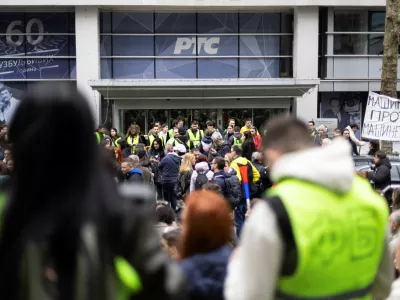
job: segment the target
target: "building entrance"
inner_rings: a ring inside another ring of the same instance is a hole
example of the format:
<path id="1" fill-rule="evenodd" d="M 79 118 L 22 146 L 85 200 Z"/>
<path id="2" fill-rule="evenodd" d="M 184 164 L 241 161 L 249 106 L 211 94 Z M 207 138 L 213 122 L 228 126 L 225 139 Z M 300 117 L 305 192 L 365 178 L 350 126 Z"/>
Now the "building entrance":
<path id="1" fill-rule="evenodd" d="M 248 118 L 252 119 L 253 124 L 259 129 L 263 126 L 266 121 L 275 116 L 289 112 L 289 108 L 248 108 L 222 109 L 195 109 L 124 109 L 120 110 L 121 120 L 122 121 L 120 125 L 123 132 L 126 132 L 130 125 L 134 124 L 139 125 L 143 134 L 147 134 L 151 128 L 151 124 L 158 121 L 171 127 L 173 120 L 183 116 L 184 120 L 184 127 L 188 128 L 193 120 L 198 120 L 201 129 L 206 129 L 206 121 L 210 120 L 214 122 L 220 130 L 225 130 L 230 118 L 234 119 L 236 124 L 241 127 L 244 126 L 245 120 Z"/>

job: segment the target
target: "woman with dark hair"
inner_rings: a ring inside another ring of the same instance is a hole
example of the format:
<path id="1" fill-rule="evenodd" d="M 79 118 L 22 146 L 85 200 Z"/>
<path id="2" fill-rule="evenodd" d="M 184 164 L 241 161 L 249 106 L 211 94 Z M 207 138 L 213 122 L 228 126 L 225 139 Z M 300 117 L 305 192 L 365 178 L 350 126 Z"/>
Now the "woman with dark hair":
<path id="1" fill-rule="evenodd" d="M 113 147 L 120 147 L 119 142 L 121 139 L 120 134 L 119 136 L 118 132 L 116 128 L 111 128 L 110 131 L 111 142 Z"/>
<path id="2" fill-rule="evenodd" d="M 246 131 L 244 132 L 242 148 L 243 152 L 243 157 L 244 157 L 250 161 L 251 161 L 252 154 L 255 152 L 257 152 L 256 147 L 254 142 L 253 137 L 250 131 Z"/>
<path id="3" fill-rule="evenodd" d="M 159 138 L 155 138 L 152 144 L 150 149 L 148 151 L 149 157 L 158 159 L 160 162 L 165 156 L 165 151 L 162 142 L 163 141 Z"/>
<path id="4" fill-rule="evenodd" d="M 378 140 L 370 140 L 369 143 L 369 147 L 370 149 L 368 153 L 369 156 L 374 156 L 376 152 L 380 150 L 380 144 Z"/>
<path id="5" fill-rule="evenodd" d="M 232 230 L 233 222 L 231 216 L 231 209 L 225 199 L 220 195 L 214 192 L 206 191 L 199 191 L 190 194 L 186 200 L 186 208 L 183 212 L 181 222 L 182 234 L 179 252 L 180 256 L 180 264 L 186 275 L 190 300 L 204 299 L 223 300 L 223 286 L 227 271 L 227 264 L 233 248 L 229 245 L 232 237 Z"/>
<path id="6" fill-rule="evenodd" d="M 52 84 L 38 85 L 25 95 L 14 115 L 10 130 L 10 140 L 13 144 L 14 176 L 3 215 L 0 239 L 0 294 L 2 298 L 15 300 L 52 298 L 44 283 L 48 283 L 50 277 L 44 275 L 45 270 L 51 270 L 52 278 L 50 286 L 55 289 L 56 299 L 69 300 L 91 299 L 109 300 L 118 298 L 117 292 L 109 289 L 109 276 L 116 276 L 120 284 L 128 289 L 129 293 L 133 292 L 120 275 L 121 262 L 125 270 L 135 268 L 140 275 L 139 285 L 135 285 L 135 291 L 143 295 L 150 293 L 149 299 L 157 299 L 167 295 L 164 280 L 170 266 L 166 261 L 160 260 L 160 250 L 156 242 L 149 241 L 154 234 L 151 223 L 141 209 L 140 214 L 137 207 L 122 207 L 124 202 L 117 190 L 102 161 L 92 130 L 94 123 L 87 99 L 67 85 Z M 59 132 L 75 132 L 74 142 L 85 147 L 84 151 L 73 148 L 69 139 L 60 138 Z M 68 150 L 68 160 L 60 160 L 59 149 Z M 124 215 L 124 211 L 129 212 L 129 225 L 127 229 Z M 136 289 L 141 284 L 142 290 Z"/>

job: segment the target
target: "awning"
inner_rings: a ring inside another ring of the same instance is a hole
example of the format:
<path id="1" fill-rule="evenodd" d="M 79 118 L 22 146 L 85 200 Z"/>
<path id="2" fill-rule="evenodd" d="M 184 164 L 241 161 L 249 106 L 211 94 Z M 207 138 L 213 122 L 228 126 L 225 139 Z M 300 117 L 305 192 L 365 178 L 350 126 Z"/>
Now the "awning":
<path id="1" fill-rule="evenodd" d="M 221 99 L 244 98 L 254 99 L 271 98 L 287 98 L 300 97 L 310 90 L 316 87 L 320 81 L 319 79 L 308 79 L 281 78 L 277 79 L 128 79 L 124 80 L 108 79 L 96 80 L 88 81 L 91 87 L 101 93 L 105 99 L 123 100 L 138 99 Z"/>

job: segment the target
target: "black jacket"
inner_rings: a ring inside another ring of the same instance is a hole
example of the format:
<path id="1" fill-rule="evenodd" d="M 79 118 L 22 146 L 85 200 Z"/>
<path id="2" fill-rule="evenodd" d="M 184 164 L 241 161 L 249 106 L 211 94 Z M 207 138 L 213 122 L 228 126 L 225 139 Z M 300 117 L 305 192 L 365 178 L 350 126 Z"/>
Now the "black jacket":
<path id="1" fill-rule="evenodd" d="M 390 162 L 388 158 L 386 157 L 381 159 L 380 164 L 376 166 L 376 168 L 373 172 L 369 172 L 368 175 L 368 179 L 374 182 L 375 186 L 375 189 L 381 190 L 383 189 L 391 183 L 391 171 L 390 171 L 392 167 Z"/>
<path id="2" fill-rule="evenodd" d="M 220 145 L 215 148 L 216 152 L 215 154 L 212 154 L 211 150 L 209 153 L 209 157 L 208 161 L 211 162 L 214 158 L 219 156 L 224 158 L 226 154 L 230 152 L 231 150 L 231 146 L 228 142 L 224 141 L 224 143 Z"/>
<path id="3" fill-rule="evenodd" d="M 162 184 L 169 183 L 177 183 L 179 173 L 179 169 L 181 162 L 181 157 L 173 153 L 170 153 L 164 157 L 159 164 L 158 167 L 162 172 Z"/>

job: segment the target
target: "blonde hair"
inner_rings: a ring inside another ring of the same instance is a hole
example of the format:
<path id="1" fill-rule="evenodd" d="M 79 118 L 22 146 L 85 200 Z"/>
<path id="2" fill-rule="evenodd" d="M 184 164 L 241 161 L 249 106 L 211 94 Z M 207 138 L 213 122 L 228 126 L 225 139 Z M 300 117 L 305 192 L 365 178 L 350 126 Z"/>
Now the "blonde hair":
<path id="1" fill-rule="evenodd" d="M 179 171 L 179 173 L 183 173 L 185 172 L 193 169 L 192 162 L 195 158 L 194 154 L 190 153 L 186 153 L 183 157 L 183 158 Z"/>

